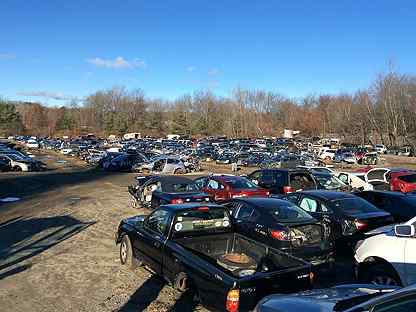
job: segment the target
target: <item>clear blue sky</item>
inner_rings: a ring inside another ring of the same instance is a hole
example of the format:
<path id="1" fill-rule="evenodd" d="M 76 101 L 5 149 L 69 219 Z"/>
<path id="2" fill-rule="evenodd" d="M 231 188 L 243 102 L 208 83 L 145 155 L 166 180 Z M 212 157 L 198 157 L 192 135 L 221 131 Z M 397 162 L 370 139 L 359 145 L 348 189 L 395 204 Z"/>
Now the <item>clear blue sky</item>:
<path id="1" fill-rule="evenodd" d="M 385 70 L 388 61 L 393 60 L 399 70 L 408 73 L 416 73 L 416 1 L 384 0 L 370 1 L 332 0 L 324 1 L 302 0 L 269 1 L 185 0 L 112 0 L 0 0 L 0 95 L 10 99 L 37 100 L 53 104 L 66 103 L 52 98 L 82 97 L 96 90 L 121 85 L 131 88 L 142 88 L 148 96 L 172 99 L 182 94 L 208 88 L 220 95 L 228 95 L 235 86 L 265 89 L 296 97 L 312 93 L 334 93 L 367 87 L 378 72 Z"/>

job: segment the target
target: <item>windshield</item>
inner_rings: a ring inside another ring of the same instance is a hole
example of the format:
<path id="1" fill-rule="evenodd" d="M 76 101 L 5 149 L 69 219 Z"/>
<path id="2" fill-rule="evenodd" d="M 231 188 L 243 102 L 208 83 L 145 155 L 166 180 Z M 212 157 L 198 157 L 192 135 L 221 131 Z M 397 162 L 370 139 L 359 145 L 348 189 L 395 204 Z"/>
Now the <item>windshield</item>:
<path id="1" fill-rule="evenodd" d="M 329 175 L 320 174 L 322 175 L 315 175 L 315 177 L 318 182 L 324 189 L 331 190 L 339 189 L 347 186 L 345 184 L 340 180 L 337 178 L 333 176 L 328 174 Z"/>
<path id="2" fill-rule="evenodd" d="M 350 198 L 345 198 L 337 200 L 334 201 L 335 206 L 342 210 L 345 214 L 352 215 L 362 213 L 369 213 L 380 212 L 380 210 L 373 205 L 367 201 L 361 198 L 357 197 L 354 197 Z"/>
<path id="3" fill-rule="evenodd" d="M 222 230 L 230 228 L 231 226 L 228 215 L 226 213 L 224 208 L 201 207 L 194 210 L 184 211 L 177 214 L 174 220 L 173 230 L 175 235 L 185 232 L 201 231 L 206 230 Z"/>
<path id="4" fill-rule="evenodd" d="M 241 178 L 239 179 L 231 179 L 224 181 L 233 188 L 236 189 L 256 189 L 259 187 L 248 179 Z"/>
<path id="5" fill-rule="evenodd" d="M 276 207 L 270 208 L 270 214 L 275 221 L 286 223 L 308 221 L 313 220 L 313 217 L 307 213 L 307 212 L 293 204 L 289 202 L 285 203 L 283 203 Z"/>

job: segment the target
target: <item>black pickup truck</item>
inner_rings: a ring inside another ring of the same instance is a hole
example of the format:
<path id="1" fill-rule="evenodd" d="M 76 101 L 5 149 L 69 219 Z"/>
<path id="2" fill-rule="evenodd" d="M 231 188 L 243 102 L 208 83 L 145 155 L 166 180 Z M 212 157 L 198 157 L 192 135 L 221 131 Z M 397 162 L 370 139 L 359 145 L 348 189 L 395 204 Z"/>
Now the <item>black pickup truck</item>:
<path id="1" fill-rule="evenodd" d="M 128 265 L 132 268 L 145 264 L 157 274 L 162 275 L 171 285 L 180 291 L 194 291 L 204 306 L 217 311 L 246 311 L 252 309 L 261 298 L 272 293 L 287 293 L 310 288 L 313 277 L 310 264 L 302 260 L 236 233 L 227 209 L 221 205 L 196 203 L 195 204 L 163 205 L 147 216 L 139 216 L 126 219 L 120 223 L 116 236 L 116 243 L 120 245 L 120 259 L 122 264 Z"/>

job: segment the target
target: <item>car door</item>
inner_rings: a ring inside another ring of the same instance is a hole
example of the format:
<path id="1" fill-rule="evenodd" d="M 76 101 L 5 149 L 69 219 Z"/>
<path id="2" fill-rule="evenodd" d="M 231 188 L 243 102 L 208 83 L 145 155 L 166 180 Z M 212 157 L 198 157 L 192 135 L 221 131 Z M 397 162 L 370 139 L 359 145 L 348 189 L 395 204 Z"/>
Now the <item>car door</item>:
<path id="1" fill-rule="evenodd" d="M 171 216 L 168 210 L 160 209 L 155 211 L 146 218 L 143 229 L 140 244 L 141 242 L 141 246 L 138 246 L 138 249 L 142 249 L 145 256 L 147 264 L 158 274 L 162 274 L 163 258 L 163 249 L 166 238 L 168 233 Z"/>
<path id="2" fill-rule="evenodd" d="M 213 196 L 215 202 L 216 201 L 224 201 L 228 199 L 229 199 L 228 193 L 224 185 L 218 181 L 214 179 L 209 179 L 207 185 L 206 191 L 211 195 Z"/>
<path id="3" fill-rule="evenodd" d="M 262 175 L 262 171 L 260 170 L 256 170 L 258 171 L 255 171 L 249 175 L 248 174 L 248 179 L 250 180 L 257 185 L 259 185 L 260 180 Z"/>

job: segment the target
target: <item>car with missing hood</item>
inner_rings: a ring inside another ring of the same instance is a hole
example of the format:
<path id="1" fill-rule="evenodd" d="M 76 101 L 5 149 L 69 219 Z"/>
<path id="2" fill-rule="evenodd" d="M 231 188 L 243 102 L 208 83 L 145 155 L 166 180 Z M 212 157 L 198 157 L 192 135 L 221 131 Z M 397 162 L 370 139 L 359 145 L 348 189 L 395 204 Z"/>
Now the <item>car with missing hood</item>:
<path id="1" fill-rule="evenodd" d="M 289 295 L 282 295 L 278 294 L 265 297 L 258 304 L 253 312 L 291 312 L 295 311 L 304 312 L 416 312 L 416 285 L 404 288 L 389 286 L 384 286 L 369 284 L 347 284 L 325 289 L 317 289 Z"/>
<path id="2" fill-rule="evenodd" d="M 133 206 L 135 207 L 142 206 L 154 209 L 163 204 L 178 204 L 196 202 L 211 202 L 211 196 L 204 192 L 200 191 L 194 181 L 188 178 L 179 176 L 152 176 L 142 176 L 136 177 L 136 184 L 129 186 L 129 192 L 133 198 Z"/>

